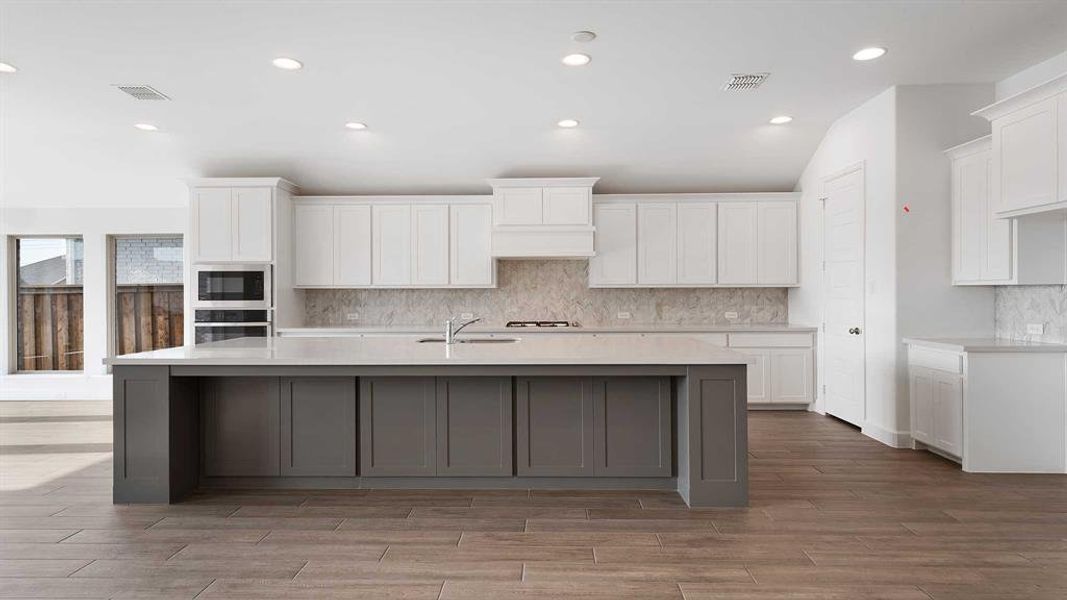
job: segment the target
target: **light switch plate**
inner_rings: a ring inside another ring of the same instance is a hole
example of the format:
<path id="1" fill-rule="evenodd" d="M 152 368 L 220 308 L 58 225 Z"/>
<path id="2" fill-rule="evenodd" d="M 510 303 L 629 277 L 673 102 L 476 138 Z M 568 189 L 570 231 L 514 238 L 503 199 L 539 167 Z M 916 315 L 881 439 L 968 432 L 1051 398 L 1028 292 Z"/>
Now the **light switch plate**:
<path id="1" fill-rule="evenodd" d="M 617 312 L 617 318 L 620 319 L 631 319 L 631 313 L 626 311 L 619 311 L 621 312 Z"/>
<path id="2" fill-rule="evenodd" d="M 728 311 L 724 313 L 724 315 L 725 319 L 730 320 L 736 320 L 740 317 L 739 316 L 738 312 L 734 311 Z"/>
<path id="3" fill-rule="evenodd" d="M 1027 335 L 1044 335 L 1044 323 L 1038 324 L 1031 323 L 1026 325 Z"/>
<path id="4" fill-rule="evenodd" d="M 360 317 L 360 315 L 357 311 L 357 313 L 347 313 L 346 316 L 346 320 L 351 321 L 358 321 Z"/>
<path id="5" fill-rule="evenodd" d="M 473 313 L 469 312 L 465 312 L 460 314 L 460 318 L 463 320 L 469 320 L 474 318 L 474 317 Z"/>

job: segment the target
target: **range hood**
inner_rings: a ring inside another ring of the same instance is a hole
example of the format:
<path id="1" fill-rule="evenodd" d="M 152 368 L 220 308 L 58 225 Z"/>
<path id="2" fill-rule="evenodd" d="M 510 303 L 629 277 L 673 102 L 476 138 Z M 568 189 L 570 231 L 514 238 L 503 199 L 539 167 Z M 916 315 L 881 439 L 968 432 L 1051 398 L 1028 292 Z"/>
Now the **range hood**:
<path id="1" fill-rule="evenodd" d="M 592 223 L 592 188 L 599 178 L 513 178 L 488 180 L 493 189 L 493 226 L 491 240 L 491 253 L 494 258 L 544 258 L 579 259 L 594 256 L 594 227 Z"/>

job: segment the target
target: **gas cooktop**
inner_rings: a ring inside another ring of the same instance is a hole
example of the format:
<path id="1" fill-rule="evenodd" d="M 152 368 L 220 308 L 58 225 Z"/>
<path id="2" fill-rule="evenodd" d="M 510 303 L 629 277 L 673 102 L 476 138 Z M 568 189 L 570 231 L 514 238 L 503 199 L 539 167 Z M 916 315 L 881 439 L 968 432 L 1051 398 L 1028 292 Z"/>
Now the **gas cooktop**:
<path id="1" fill-rule="evenodd" d="M 581 326 L 577 322 L 542 320 L 539 321 L 532 320 L 528 321 L 509 321 L 505 324 L 507 328 L 560 328 L 577 327 Z"/>

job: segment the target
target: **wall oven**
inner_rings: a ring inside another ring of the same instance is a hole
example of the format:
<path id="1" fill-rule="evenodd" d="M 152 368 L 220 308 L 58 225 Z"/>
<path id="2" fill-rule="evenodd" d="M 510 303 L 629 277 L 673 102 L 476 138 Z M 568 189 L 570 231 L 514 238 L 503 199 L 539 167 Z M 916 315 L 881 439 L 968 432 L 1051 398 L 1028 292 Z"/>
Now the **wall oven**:
<path id="1" fill-rule="evenodd" d="M 270 310 L 224 309 L 195 309 L 194 314 L 194 340 L 196 344 L 221 341 L 245 337 L 271 337 L 273 333 L 272 329 L 271 314 Z"/>
<path id="2" fill-rule="evenodd" d="M 271 309 L 271 265 L 195 265 L 194 269 L 195 293 L 192 304 L 194 309 L 246 309 L 267 310 Z"/>

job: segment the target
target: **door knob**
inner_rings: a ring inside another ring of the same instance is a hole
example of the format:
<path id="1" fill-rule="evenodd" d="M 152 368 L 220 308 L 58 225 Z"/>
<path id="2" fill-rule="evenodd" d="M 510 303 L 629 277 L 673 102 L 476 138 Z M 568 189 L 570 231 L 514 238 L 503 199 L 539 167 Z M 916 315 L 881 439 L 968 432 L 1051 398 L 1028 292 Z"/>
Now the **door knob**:
<path id="1" fill-rule="evenodd" d="M 858 327 L 853 327 L 848 330 L 849 333 L 853 335 L 858 335 L 861 333 L 861 329 Z"/>

